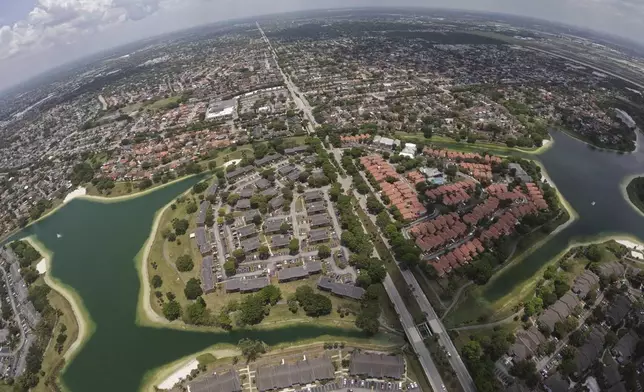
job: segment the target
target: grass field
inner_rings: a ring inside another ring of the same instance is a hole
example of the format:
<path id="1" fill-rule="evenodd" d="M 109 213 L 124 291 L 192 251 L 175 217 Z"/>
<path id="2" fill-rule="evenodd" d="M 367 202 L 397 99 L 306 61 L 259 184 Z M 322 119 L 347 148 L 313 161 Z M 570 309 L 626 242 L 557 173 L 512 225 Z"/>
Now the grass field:
<path id="1" fill-rule="evenodd" d="M 158 100 L 145 106 L 146 111 L 147 110 L 155 111 L 157 110 L 161 110 L 180 101 L 182 97 L 180 96 L 172 96 L 167 98 Z"/>
<path id="2" fill-rule="evenodd" d="M 427 144 L 432 144 L 444 148 L 457 151 L 466 152 L 488 152 L 497 155 L 510 155 L 518 153 L 525 153 L 536 154 L 542 152 L 549 144 L 543 147 L 537 148 L 511 148 L 501 144 L 481 142 L 472 143 L 462 142 L 458 142 L 451 138 L 438 135 L 433 136 L 429 139 L 425 138 L 422 133 L 416 133 L 396 132 L 395 136 L 400 139 L 407 142 L 421 142 Z"/>

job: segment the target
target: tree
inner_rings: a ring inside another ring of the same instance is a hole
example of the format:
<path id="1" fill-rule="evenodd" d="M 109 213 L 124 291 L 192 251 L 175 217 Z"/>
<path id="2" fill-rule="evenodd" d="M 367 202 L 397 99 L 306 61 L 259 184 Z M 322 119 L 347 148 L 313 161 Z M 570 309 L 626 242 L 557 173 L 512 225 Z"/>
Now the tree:
<path id="1" fill-rule="evenodd" d="M 184 289 L 184 293 L 187 299 L 191 300 L 195 299 L 203 294 L 203 291 L 201 287 L 201 283 L 198 279 L 194 278 L 192 278 L 186 283 L 186 287 Z"/>
<path id="2" fill-rule="evenodd" d="M 478 341 L 474 340 L 470 340 L 463 346 L 462 353 L 463 357 L 469 362 L 475 362 L 479 361 L 483 353 L 482 347 Z"/>
<path id="3" fill-rule="evenodd" d="M 288 233 L 288 232 L 291 228 L 290 224 L 286 221 L 280 225 L 280 233 L 283 234 L 283 235 Z"/>
<path id="4" fill-rule="evenodd" d="M 290 311 L 295 314 L 298 311 L 299 307 L 297 299 L 295 295 L 291 295 L 287 300 L 287 304 Z"/>
<path id="5" fill-rule="evenodd" d="M 178 270 L 178 271 L 182 272 L 186 272 L 191 271 L 194 267 L 194 263 L 190 255 L 184 254 L 186 255 L 179 256 L 176 261 L 175 263 Z"/>
<path id="6" fill-rule="evenodd" d="M 184 320 L 187 324 L 200 325 L 209 325 L 211 321 L 210 313 L 206 307 L 205 302 L 202 297 L 198 297 L 195 302 L 187 306 L 184 312 Z"/>
<path id="7" fill-rule="evenodd" d="M 151 281 L 152 287 L 154 288 L 158 288 L 162 286 L 162 278 L 158 275 L 154 275 Z"/>
<path id="8" fill-rule="evenodd" d="M 318 247 L 318 257 L 321 259 L 325 259 L 331 256 L 331 250 L 328 246 L 324 245 L 320 245 L 322 246 Z"/>
<path id="9" fill-rule="evenodd" d="M 236 272 L 237 266 L 234 258 L 229 258 L 224 264 L 224 270 L 227 276 L 231 276 L 235 274 Z"/>
<path id="10" fill-rule="evenodd" d="M 374 215 L 376 215 L 383 211 L 385 207 L 376 199 L 374 195 L 370 194 L 367 198 L 367 208 L 368 212 Z"/>
<path id="11" fill-rule="evenodd" d="M 265 315 L 265 305 L 263 299 L 257 295 L 252 294 L 247 296 L 246 296 L 240 305 L 240 309 L 239 322 L 243 325 L 255 325 L 260 323 L 264 319 Z"/>
<path id="12" fill-rule="evenodd" d="M 429 139 L 432 138 L 433 135 L 432 128 L 428 126 L 424 126 L 422 129 L 423 134 L 425 138 Z"/>
<path id="13" fill-rule="evenodd" d="M 266 353 L 267 348 L 265 343 L 259 340 L 255 340 L 244 338 L 239 341 L 238 346 L 243 355 L 248 362 L 255 360 L 262 354 Z"/>
<path id="14" fill-rule="evenodd" d="M 173 300 L 166 302 L 163 306 L 163 313 L 166 318 L 170 321 L 172 321 L 178 319 L 181 315 L 181 307 L 177 301 Z"/>
<path id="15" fill-rule="evenodd" d="M 216 324 L 221 328 L 228 331 L 232 329 L 233 326 L 232 321 L 228 313 L 222 310 L 218 315 L 216 319 Z"/>
<path id="16" fill-rule="evenodd" d="M 299 251 L 299 240 L 296 238 L 294 238 L 290 240 L 289 245 L 289 249 L 291 254 L 293 255 L 298 253 Z"/>
<path id="17" fill-rule="evenodd" d="M 232 194 L 229 194 L 226 200 L 227 204 L 228 204 L 231 206 L 235 206 L 235 205 L 238 201 L 240 199 L 240 195 L 235 193 L 230 193 Z"/>
<path id="18" fill-rule="evenodd" d="M 186 212 L 187 214 L 191 214 L 195 213 L 198 209 L 198 207 L 196 203 L 195 202 L 191 202 L 186 205 Z"/>
<path id="19" fill-rule="evenodd" d="M 276 305 L 280 301 L 282 297 L 281 290 L 277 286 L 273 285 L 269 285 L 260 290 L 257 294 L 263 301 L 266 305 L 270 304 L 272 306 Z"/>
<path id="20" fill-rule="evenodd" d="M 615 345 L 619 339 L 617 335 L 611 330 L 609 330 L 605 336 L 605 341 L 604 343 L 605 347 L 611 347 Z"/>
<path id="21" fill-rule="evenodd" d="M 232 252 L 232 256 L 236 258 L 239 261 L 244 260 L 245 256 L 245 253 L 243 249 L 239 248 Z"/>
<path id="22" fill-rule="evenodd" d="M 262 245 L 258 248 L 259 256 L 262 259 L 267 259 L 270 255 L 270 251 L 267 245 Z"/>
<path id="23" fill-rule="evenodd" d="M 597 244 L 592 244 L 587 248 L 586 253 L 586 255 L 589 260 L 593 262 L 599 262 L 601 259 L 601 250 Z"/>
<path id="24" fill-rule="evenodd" d="M 183 219 L 179 220 L 180 219 L 174 219 L 172 222 L 173 227 L 177 236 L 179 236 L 185 234 L 189 226 L 189 222 L 187 220 Z"/>

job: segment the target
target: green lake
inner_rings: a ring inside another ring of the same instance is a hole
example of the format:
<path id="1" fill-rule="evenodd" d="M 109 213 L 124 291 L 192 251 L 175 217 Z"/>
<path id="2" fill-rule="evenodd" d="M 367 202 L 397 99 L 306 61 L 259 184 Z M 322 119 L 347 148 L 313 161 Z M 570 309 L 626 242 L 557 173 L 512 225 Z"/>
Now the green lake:
<path id="1" fill-rule="evenodd" d="M 72 201 L 45 219 L 12 236 L 9 241 L 33 234 L 53 253 L 51 272 L 53 276 L 74 289 L 82 299 L 96 327 L 96 331 L 63 373 L 63 382 L 72 392 L 136 391 L 140 388 L 144 374 L 149 371 L 218 343 L 236 343 L 243 337 L 258 338 L 270 345 L 327 335 L 342 337 L 363 337 L 359 331 L 303 325 L 263 331 L 259 330 L 213 333 L 142 327 L 135 324 L 137 301 L 140 287 L 134 260 L 149 236 L 155 213 L 200 179 L 191 178 L 167 186 L 144 196 L 117 203 L 102 203 L 78 199 Z"/>

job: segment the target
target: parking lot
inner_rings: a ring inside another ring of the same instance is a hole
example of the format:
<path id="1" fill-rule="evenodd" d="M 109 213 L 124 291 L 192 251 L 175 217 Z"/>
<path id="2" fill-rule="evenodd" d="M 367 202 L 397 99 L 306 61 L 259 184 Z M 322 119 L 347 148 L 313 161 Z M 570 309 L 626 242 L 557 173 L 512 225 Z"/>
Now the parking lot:
<path id="1" fill-rule="evenodd" d="M 324 385 L 303 388 L 300 390 L 307 392 L 321 392 L 344 391 L 360 392 L 381 391 L 402 391 L 405 387 L 405 383 L 400 381 L 363 380 L 356 378 L 344 378 L 339 381 L 328 383 Z M 414 392 L 420 391 L 418 384 L 414 382 L 406 384 L 406 390 Z"/>

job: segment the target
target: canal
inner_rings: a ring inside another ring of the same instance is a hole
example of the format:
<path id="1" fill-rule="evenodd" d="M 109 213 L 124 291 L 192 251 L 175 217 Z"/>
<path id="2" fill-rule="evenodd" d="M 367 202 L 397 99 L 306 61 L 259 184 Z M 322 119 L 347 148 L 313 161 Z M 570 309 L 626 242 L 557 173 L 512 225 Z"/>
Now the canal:
<path id="1" fill-rule="evenodd" d="M 14 235 L 11 240 L 34 234 L 53 254 L 51 274 L 78 293 L 96 326 L 95 332 L 63 374 L 63 382 L 72 392 L 137 391 L 146 372 L 218 343 L 236 343 L 243 337 L 258 338 L 270 345 L 327 335 L 343 337 L 362 336 L 359 331 L 301 325 L 266 331 L 238 331 L 230 333 L 192 332 L 168 329 L 142 327 L 135 324 L 137 300 L 140 287 L 134 260 L 150 233 L 155 212 L 197 182 L 195 177 L 171 185 L 141 197 L 117 203 L 103 203 L 78 199 L 72 201 L 50 216 Z"/>

